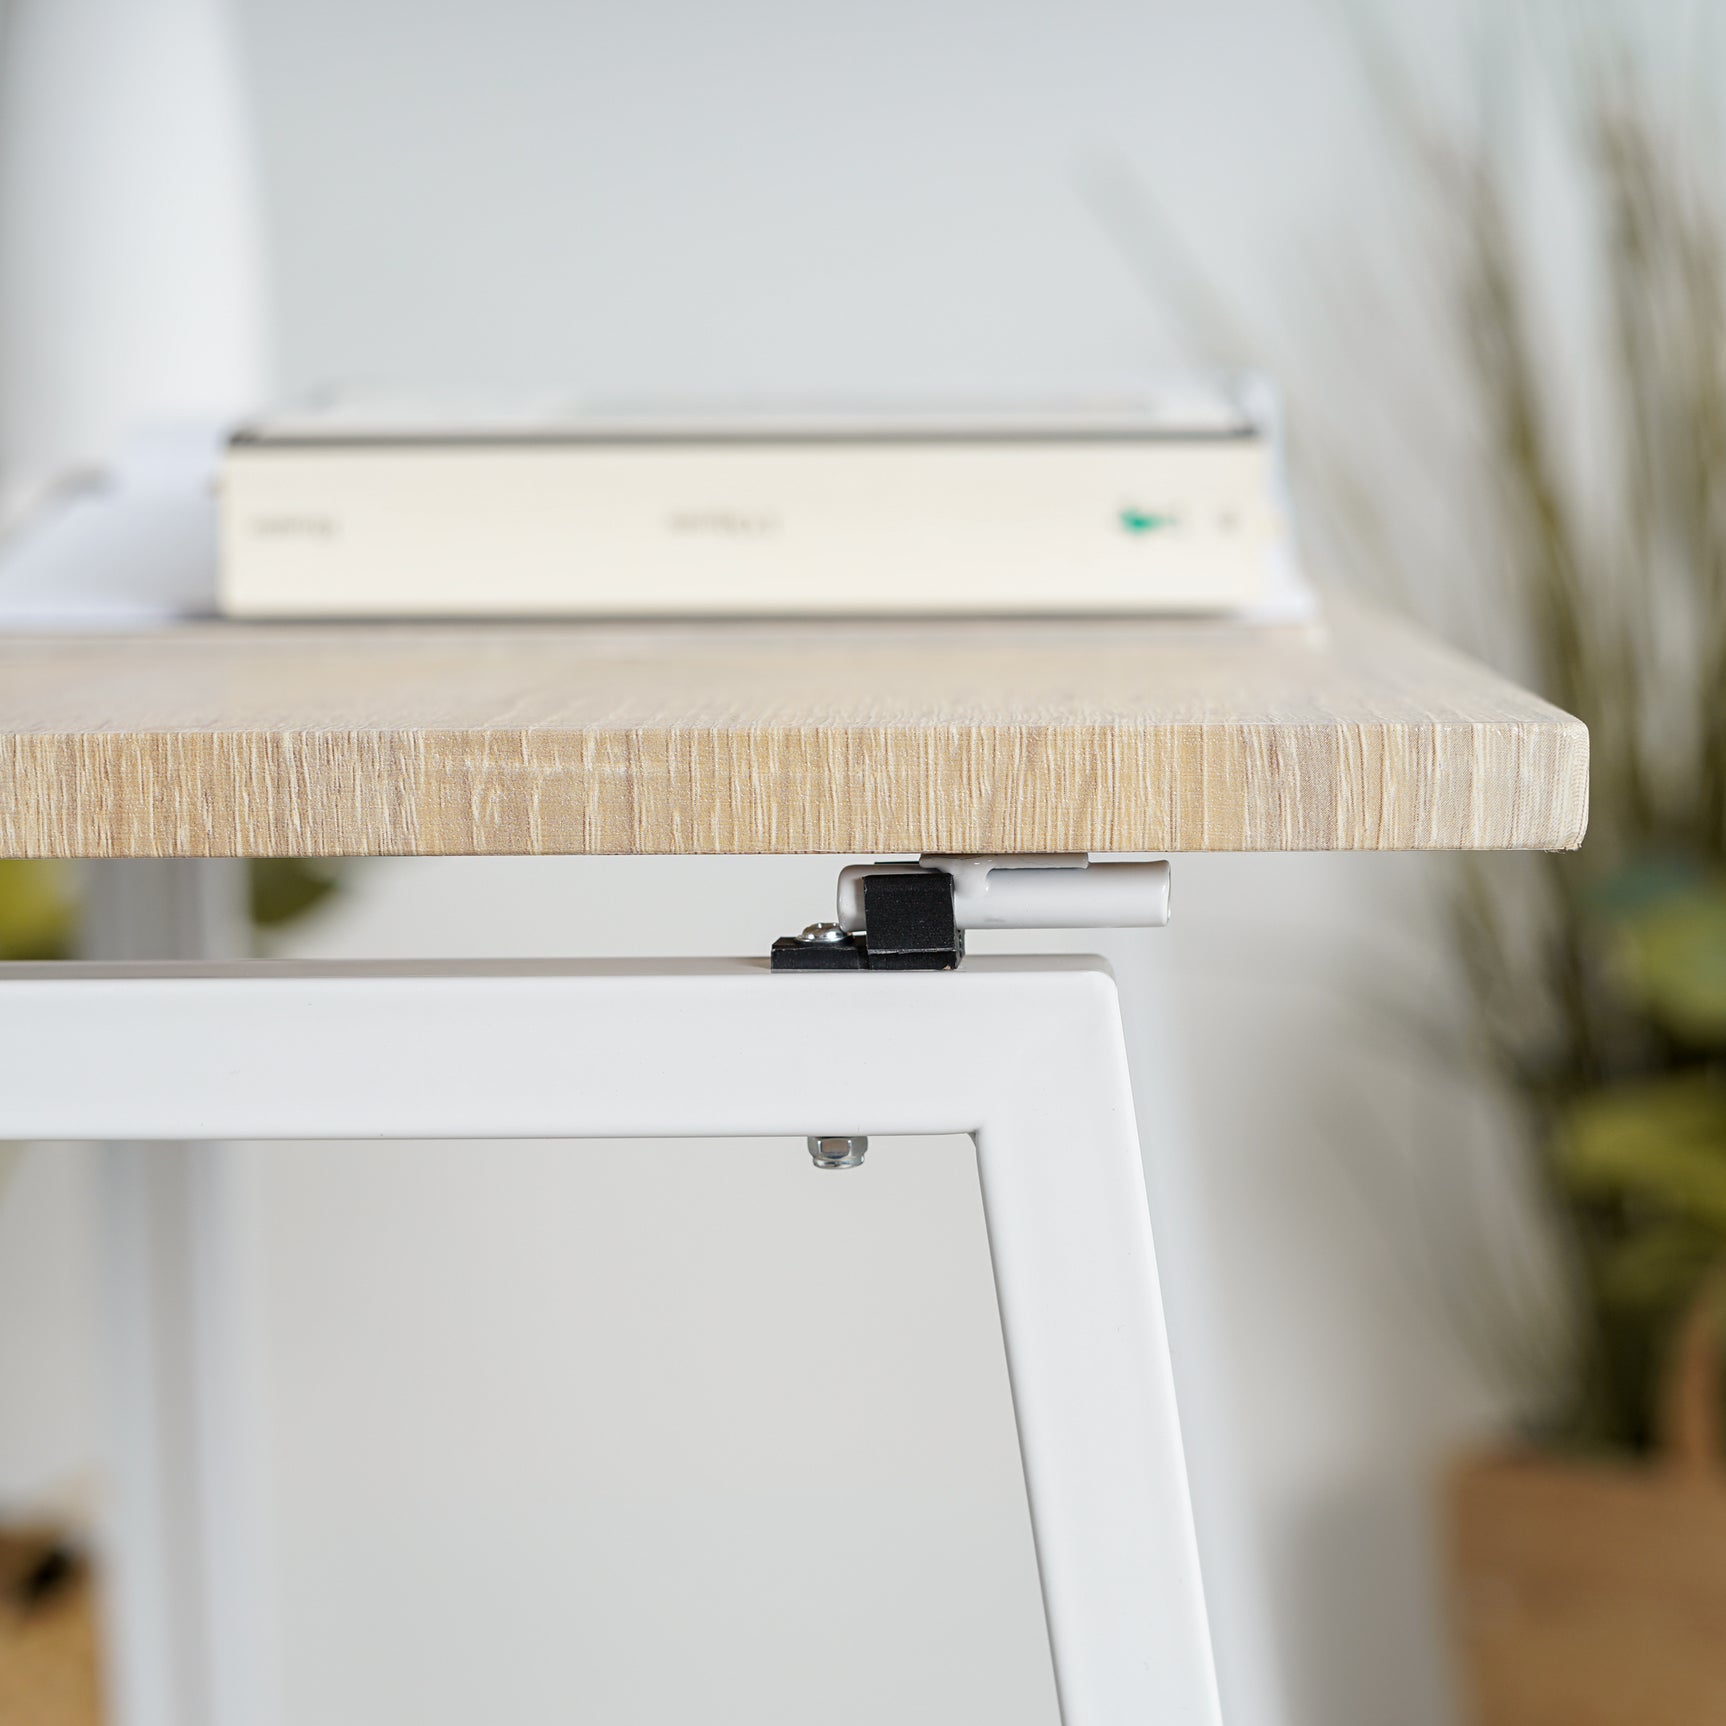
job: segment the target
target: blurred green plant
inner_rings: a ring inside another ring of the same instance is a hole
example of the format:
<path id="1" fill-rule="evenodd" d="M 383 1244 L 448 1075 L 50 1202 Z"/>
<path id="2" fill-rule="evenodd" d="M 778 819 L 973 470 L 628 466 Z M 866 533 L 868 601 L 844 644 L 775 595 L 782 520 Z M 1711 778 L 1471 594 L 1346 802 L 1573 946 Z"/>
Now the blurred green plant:
<path id="1" fill-rule="evenodd" d="M 1456 583 L 1424 562 L 1435 546 L 1410 476 L 1439 474 L 1452 523 L 1473 470 L 1484 480 L 1485 507 L 1463 533 L 1489 560 L 1490 637 L 1476 644 L 1590 726 L 1591 826 L 1578 854 L 1455 858 L 1455 942 L 1473 1001 L 1476 1049 L 1523 1118 L 1537 1174 L 1568 1250 L 1570 1335 L 1558 1344 L 1542 1316 L 1522 1338 L 1488 1335 L 1531 1314 L 1521 1271 L 1448 1295 L 1459 1327 L 1516 1371 L 1533 1438 L 1555 1444 L 1644 1452 L 1661 1442 L 1663 1390 L 1680 1344 L 1726 1291 L 1726 198 L 1683 101 L 1656 98 L 1631 55 L 1600 45 L 1597 18 L 1581 22 L 1582 41 L 1536 34 L 1537 60 L 1517 58 L 1510 31 L 1491 38 L 1482 120 L 1443 119 L 1357 9 L 1352 43 L 1391 137 L 1385 160 L 1410 171 L 1393 202 L 1427 242 L 1421 268 L 1392 304 L 1398 345 L 1437 332 L 1433 382 L 1457 382 L 1475 448 L 1453 474 L 1433 462 L 1456 402 L 1396 393 L 1395 368 L 1360 360 L 1364 311 L 1323 279 L 1324 312 L 1362 376 L 1350 397 L 1333 371 L 1290 393 L 1294 485 L 1335 561 L 1421 607 Z M 1125 259 L 1214 360 L 1245 363 L 1278 346 L 1190 249 L 1149 188 L 1128 170 L 1105 171 L 1090 190 Z M 1564 299 L 1589 300 L 1583 340 L 1566 348 L 1553 302 L 1549 191 L 1510 146 L 1526 116 L 1553 92 L 1587 207 L 1587 247 Z M 1384 435 L 1351 455 L 1338 397 Z M 1478 1257 L 1459 1276 L 1486 1276 Z"/>
<path id="2" fill-rule="evenodd" d="M 259 930 L 274 930 L 291 924 L 323 904 L 339 889 L 340 865 L 321 859 L 278 858 L 253 860 L 249 867 L 249 901 L 251 920 Z"/>
<path id="3" fill-rule="evenodd" d="M 51 861 L 0 859 L 0 960 L 51 960 L 69 957 L 75 949 L 78 923 L 74 873 L 69 865 Z M 249 912 L 255 928 L 271 931 L 289 925 L 325 902 L 339 887 L 339 864 L 310 859 L 256 859 L 248 865 Z"/>
<path id="4" fill-rule="evenodd" d="M 1640 1451 L 1659 1443 L 1663 1380 L 1688 1313 L 1726 1286 L 1726 774 L 1726 208 L 1686 141 L 1681 123 L 1621 60 L 1585 79 L 1573 133 L 1592 200 L 1612 455 L 1583 481 L 1559 431 L 1576 395 L 1541 339 L 1538 284 L 1514 220 L 1504 158 L 1484 143 L 1420 131 L 1419 144 L 1456 237 L 1453 332 L 1487 443 L 1503 598 L 1545 694 L 1589 723 L 1593 757 L 1589 839 L 1576 856 L 1467 860 L 1458 909 L 1460 941 L 1487 1054 L 1526 1110 L 1542 1176 L 1571 1238 L 1581 1349 L 1544 1420 L 1548 1439 Z"/>
<path id="5" fill-rule="evenodd" d="M 76 921 L 75 907 L 64 864 L 22 860 L 0 860 L 0 960 L 49 960 L 67 957 L 72 947 Z"/>

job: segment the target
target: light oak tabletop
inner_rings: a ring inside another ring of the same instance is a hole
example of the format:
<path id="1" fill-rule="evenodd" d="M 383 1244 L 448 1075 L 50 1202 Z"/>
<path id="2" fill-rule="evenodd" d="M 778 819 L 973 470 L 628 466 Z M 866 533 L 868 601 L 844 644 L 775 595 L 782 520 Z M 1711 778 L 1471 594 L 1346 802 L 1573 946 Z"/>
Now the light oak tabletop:
<path id="1" fill-rule="evenodd" d="M 1405 625 L 1332 600 L 1319 624 L 1264 626 L 1117 619 L 1080 622 L 180 625 L 145 634 L 0 636 L 0 856 L 110 856 L 624 853 L 1160 852 L 1201 850 L 1574 848 L 1587 812 L 1587 734 L 1580 722 Z"/>

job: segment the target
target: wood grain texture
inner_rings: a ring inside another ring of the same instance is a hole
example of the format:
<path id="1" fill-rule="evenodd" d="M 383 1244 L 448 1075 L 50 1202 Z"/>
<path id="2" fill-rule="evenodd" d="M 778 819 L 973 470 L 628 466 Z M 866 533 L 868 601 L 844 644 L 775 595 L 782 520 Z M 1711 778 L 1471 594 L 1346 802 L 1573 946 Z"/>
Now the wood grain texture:
<path id="1" fill-rule="evenodd" d="M 1323 624 L 1268 628 L 1154 621 L 778 624 L 184 626 L 147 636 L 0 638 L 0 854 L 15 856 L 953 852 L 1573 848 L 1587 821 L 1587 735 L 1579 722 L 1404 626 L 1334 603 Z"/>

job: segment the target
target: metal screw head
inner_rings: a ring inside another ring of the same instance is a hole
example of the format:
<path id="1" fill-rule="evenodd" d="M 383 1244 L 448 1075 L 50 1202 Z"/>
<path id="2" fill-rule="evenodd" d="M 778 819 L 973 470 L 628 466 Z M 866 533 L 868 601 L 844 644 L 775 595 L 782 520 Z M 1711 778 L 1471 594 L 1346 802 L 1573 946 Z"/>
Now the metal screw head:
<path id="1" fill-rule="evenodd" d="M 808 1149 L 815 1167 L 822 1169 L 847 1169 L 862 1166 L 869 1142 L 865 1136 L 812 1136 L 807 1139 Z"/>
<path id="2" fill-rule="evenodd" d="M 835 922 L 818 922 L 805 927 L 799 938 L 803 944 L 840 944 L 850 939 L 842 927 Z"/>

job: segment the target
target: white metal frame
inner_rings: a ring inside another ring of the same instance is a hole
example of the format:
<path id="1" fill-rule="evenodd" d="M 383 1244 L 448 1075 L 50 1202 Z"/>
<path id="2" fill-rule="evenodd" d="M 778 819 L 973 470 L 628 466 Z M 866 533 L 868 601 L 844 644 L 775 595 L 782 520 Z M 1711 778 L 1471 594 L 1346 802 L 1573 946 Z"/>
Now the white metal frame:
<path id="1" fill-rule="evenodd" d="M 974 959 L 960 973 L 769 974 L 764 961 L 295 964 L 0 965 L 0 1138 L 189 1142 L 233 1138 L 713 1137 L 970 1133 L 974 1140 L 1064 1726 L 1210 1726 L 1220 1718 L 1116 987 L 1099 959 Z"/>
<path id="2" fill-rule="evenodd" d="M 242 1187 L 250 1165 L 242 1150 L 206 1139 L 172 1143 L 117 1140 L 99 1146 L 98 1184 L 106 1361 L 105 1480 L 99 1523 L 104 1577 L 101 1603 L 104 1709 L 117 1726 L 271 1726 L 275 1719 L 267 1555 L 261 1508 L 259 1409 L 252 1379 L 254 1339 L 242 1266 L 249 1209 Z M 231 959 L 246 950 L 246 865 L 231 860 L 174 860 L 93 862 L 85 896 L 84 945 L 103 960 Z"/>

